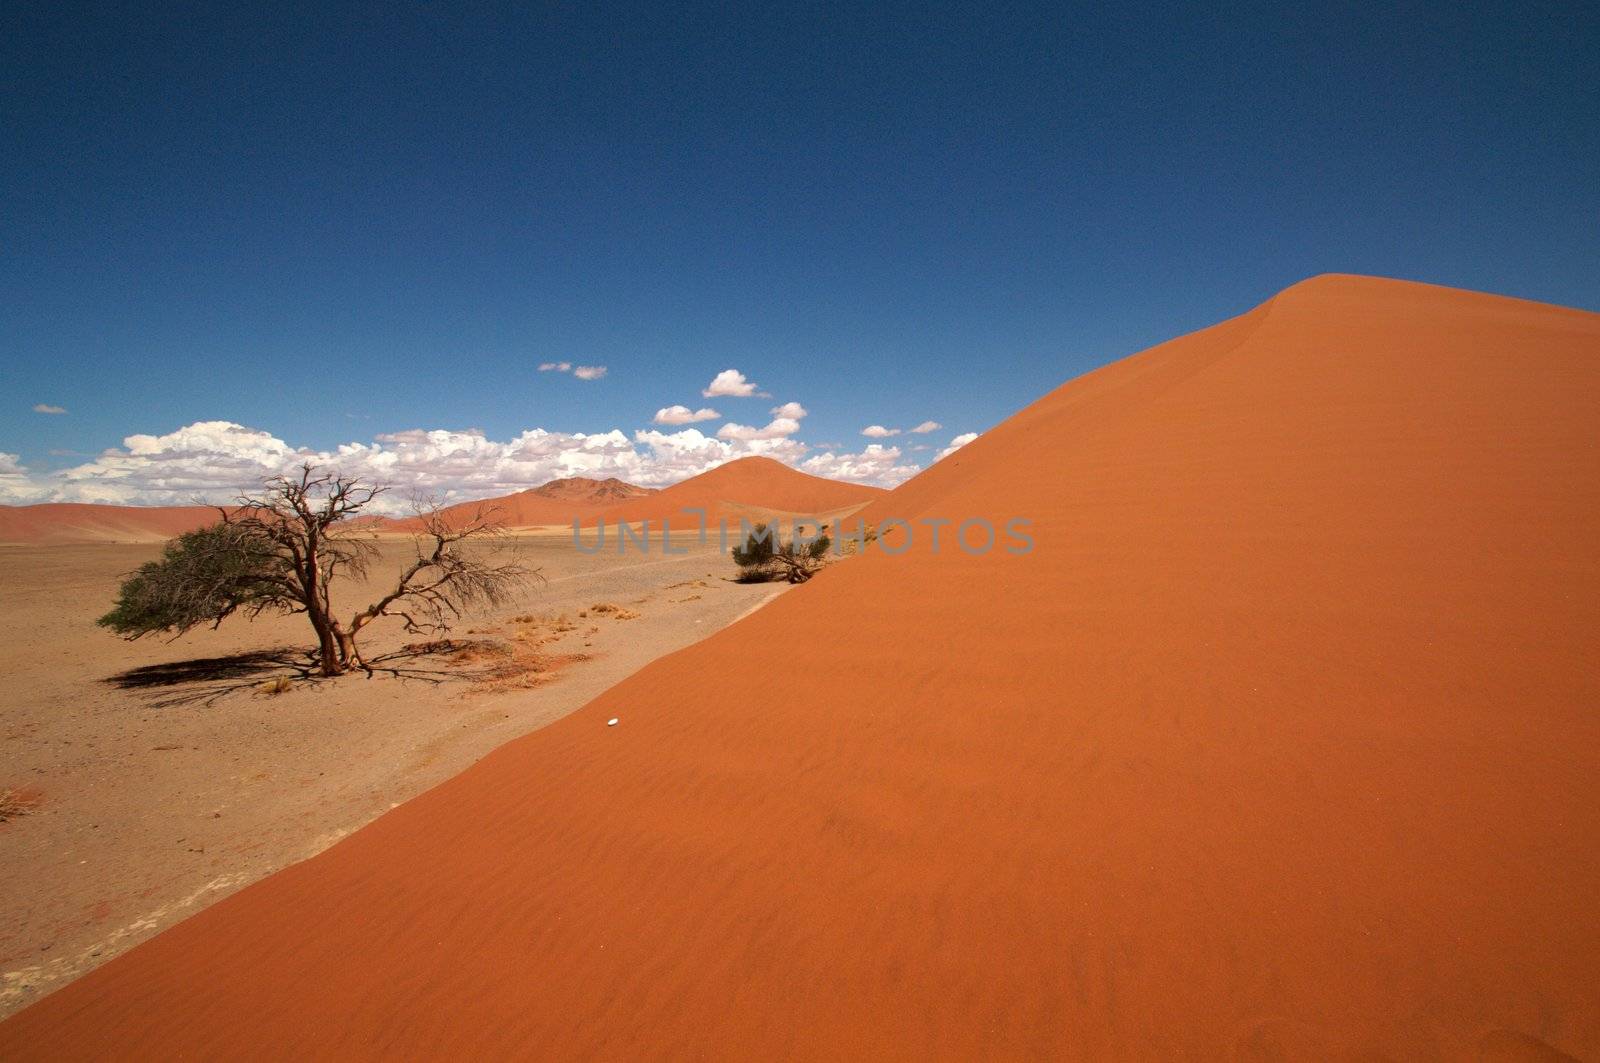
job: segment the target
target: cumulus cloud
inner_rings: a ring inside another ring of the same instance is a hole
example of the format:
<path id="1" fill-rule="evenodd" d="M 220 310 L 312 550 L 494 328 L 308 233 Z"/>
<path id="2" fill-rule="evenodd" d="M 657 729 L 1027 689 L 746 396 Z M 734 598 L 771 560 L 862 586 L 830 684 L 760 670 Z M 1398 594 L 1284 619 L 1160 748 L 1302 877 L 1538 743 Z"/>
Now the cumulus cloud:
<path id="1" fill-rule="evenodd" d="M 762 429 L 733 423 L 725 424 L 717 433 L 718 439 L 741 441 L 764 440 L 776 439 L 791 436 L 798 432 L 801 426 L 798 420 L 786 417 L 777 417 Z"/>
<path id="2" fill-rule="evenodd" d="M 910 432 L 916 434 L 926 434 L 942 428 L 942 424 L 931 420 L 927 420 L 910 429 Z"/>
<path id="3" fill-rule="evenodd" d="M 969 432 L 954 437 L 948 446 L 940 452 L 936 460 L 943 459 L 978 438 L 979 433 Z"/>
<path id="4" fill-rule="evenodd" d="M 708 407 L 693 411 L 681 404 L 657 410 L 652 420 L 654 424 L 669 425 L 681 425 L 716 419 L 722 416 L 719 412 Z"/>
<path id="5" fill-rule="evenodd" d="M 730 422 L 719 429 L 717 435 L 719 439 L 748 442 L 782 439 L 793 435 L 800 431 L 800 420 L 809 413 L 799 402 L 788 402 L 771 408 L 774 419 L 762 429 Z"/>
<path id="6" fill-rule="evenodd" d="M 765 428 L 714 439 L 691 427 L 676 431 L 570 433 L 531 429 L 504 440 L 491 439 L 481 430 L 409 430 L 378 435 L 369 442 L 349 442 L 327 450 L 294 446 L 266 431 L 226 421 L 198 422 L 162 435 L 137 434 L 86 462 L 52 473 L 30 473 L 14 454 L 0 454 L 0 499 L 10 502 L 59 501 L 165 505 L 229 501 L 240 492 L 257 488 L 263 479 L 309 462 L 392 488 L 375 508 L 382 512 L 404 513 L 416 494 L 451 502 L 504 495 L 568 476 L 615 477 L 646 486 L 664 486 L 742 456 L 765 455 L 796 465 L 806 456 L 807 446 L 791 437 L 799 422 L 776 420 Z"/>
<path id="7" fill-rule="evenodd" d="M 874 438 L 885 438 L 895 436 L 900 434 L 900 429 L 894 429 L 885 427 L 881 425 L 874 424 L 868 426 L 861 431 L 861 435 Z"/>
<path id="8" fill-rule="evenodd" d="M 566 373 L 572 371 L 572 363 L 568 362 L 545 362 L 538 365 L 538 371 L 543 372 L 549 372 L 553 371 Z"/>
<path id="9" fill-rule="evenodd" d="M 10 504 L 17 504 L 38 500 L 41 493 L 31 480 L 25 467 L 20 464 L 20 455 L 0 451 L 0 501 Z"/>
<path id="10" fill-rule="evenodd" d="M 800 467 L 805 471 L 819 476 L 887 487 L 893 487 L 919 472 L 920 466 L 902 461 L 903 454 L 899 447 L 873 443 L 856 453 L 831 453 L 814 455 L 803 462 Z"/>
<path id="11" fill-rule="evenodd" d="M 803 443 L 786 437 L 760 438 L 736 440 L 708 437 L 698 430 L 690 428 L 673 433 L 663 433 L 655 430 L 639 431 L 634 434 L 634 441 L 649 448 L 649 465 L 658 475 L 652 480 L 637 479 L 633 481 L 648 486 L 672 482 L 707 470 L 735 458 L 755 455 L 771 457 L 793 465 L 800 461 L 807 449 Z"/>
<path id="12" fill-rule="evenodd" d="M 765 393 L 758 390 L 760 386 L 754 382 L 748 380 L 742 373 L 735 369 L 727 369 L 717 374 L 706 388 L 702 390 L 702 396 L 707 397 L 725 396 L 740 397 L 765 396 Z"/>
<path id="13" fill-rule="evenodd" d="M 49 415 L 62 415 L 68 413 L 64 407 L 43 403 L 39 403 L 32 407 L 33 412 Z"/>

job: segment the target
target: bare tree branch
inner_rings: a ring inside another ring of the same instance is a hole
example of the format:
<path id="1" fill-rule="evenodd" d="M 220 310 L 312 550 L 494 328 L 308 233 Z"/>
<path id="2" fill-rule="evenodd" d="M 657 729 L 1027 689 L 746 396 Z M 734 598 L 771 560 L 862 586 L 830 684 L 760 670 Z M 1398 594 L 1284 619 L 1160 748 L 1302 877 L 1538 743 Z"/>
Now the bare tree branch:
<path id="1" fill-rule="evenodd" d="M 252 619 L 264 612 L 305 613 L 318 637 L 318 660 L 323 675 L 335 675 L 357 666 L 372 671 L 357 649 L 356 636 L 372 621 L 387 615 L 399 617 L 407 631 L 431 634 L 445 631 L 469 609 L 503 604 L 523 581 L 541 575 L 518 562 L 491 510 L 480 509 L 458 523 L 449 522 L 437 506 L 420 512 L 415 557 L 388 592 L 343 624 L 334 616 L 332 588 L 336 580 L 366 578 L 377 548 L 374 534 L 351 529 L 348 522 L 387 490 L 323 471 L 308 463 L 296 475 L 271 477 L 260 494 L 240 496 L 234 508 L 219 507 L 220 523 L 170 543 L 161 560 L 147 564 L 124 583 L 117 607 L 100 622 L 131 639 L 159 630 L 181 633 L 201 623 L 216 625 L 240 610 Z"/>

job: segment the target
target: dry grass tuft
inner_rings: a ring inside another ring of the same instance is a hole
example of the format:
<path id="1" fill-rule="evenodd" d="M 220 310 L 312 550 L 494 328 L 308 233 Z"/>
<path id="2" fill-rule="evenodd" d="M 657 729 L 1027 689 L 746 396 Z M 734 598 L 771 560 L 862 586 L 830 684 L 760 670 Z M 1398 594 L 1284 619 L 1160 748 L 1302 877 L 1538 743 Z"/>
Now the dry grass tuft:
<path id="1" fill-rule="evenodd" d="M 467 646 L 476 645 L 476 643 L 459 642 L 454 639 L 443 639 L 412 643 L 406 644 L 401 648 L 404 653 L 415 655 L 428 655 L 454 652 Z"/>
<path id="2" fill-rule="evenodd" d="M 552 680 L 565 665 L 590 659 L 588 654 L 547 654 L 539 648 L 558 636 L 543 636 L 537 626 L 520 632 L 510 640 L 441 641 L 408 645 L 409 651 L 443 654 L 450 665 L 461 666 L 462 677 L 470 681 L 469 694 L 489 693 L 538 687 Z M 562 617 L 569 630 L 573 626 Z M 535 622 L 544 622 L 545 618 L 534 618 Z"/>
<path id="3" fill-rule="evenodd" d="M 15 788 L 0 788 L 0 824 L 30 813 L 37 808 L 40 802 L 38 795 Z"/>
<path id="4" fill-rule="evenodd" d="M 591 606 L 589 611 L 598 614 L 605 614 L 618 612 L 620 607 L 612 603 L 598 603 Z"/>
<path id="5" fill-rule="evenodd" d="M 567 633 L 577 630 L 578 624 L 570 617 L 565 613 L 558 615 L 547 614 L 538 616 L 530 614 L 512 618 L 513 622 L 520 626 L 512 637 L 515 642 L 537 646 L 557 641 Z"/>
<path id="6" fill-rule="evenodd" d="M 514 655 L 513 647 L 503 642 L 491 641 L 477 641 L 459 644 L 452 644 L 447 648 L 451 651 L 449 661 L 456 664 L 472 664 L 501 661 Z"/>
<path id="7" fill-rule="evenodd" d="M 558 672 L 567 665 L 591 659 L 589 655 L 580 653 L 557 655 L 518 653 L 492 666 L 479 676 L 474 688 L 478 692 L 494 692 L 538 687 L 556 678 Z"/>
<path id="8" fill-rule="evenodd" d="M 279 676 L 268 680 L 258 686 L 258 690 L 264 693 L 276 696 L 287 692 L 292 688 L 293 682 L 289 676 Z"/>

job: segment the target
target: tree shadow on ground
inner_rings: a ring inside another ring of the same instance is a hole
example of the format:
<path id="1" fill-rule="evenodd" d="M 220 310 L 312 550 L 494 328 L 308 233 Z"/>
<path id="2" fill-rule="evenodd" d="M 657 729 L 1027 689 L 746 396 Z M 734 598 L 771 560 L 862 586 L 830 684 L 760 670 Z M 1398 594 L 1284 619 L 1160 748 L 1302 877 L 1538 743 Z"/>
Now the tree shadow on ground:
<path id="1" fill-rule="evenodd" d="M 152 708 L 165 708 L 196 704 L 211 705 L 230 694 L 247 691 L 280 694 L 301 684 L 314 685 L 331 680 L 321 675 L 314 652 L 294 647 L 281 647 L 220 657 L 194 659 L 137 667 L 108 677 L 103 681 L 120 689 L 143 692 Z M 450 643 L 413 645 L 368 659 L 366 672 L 358 669 L 338 679 L 385 677 L 437 684 L 463 677 L 438 660 Z"/>

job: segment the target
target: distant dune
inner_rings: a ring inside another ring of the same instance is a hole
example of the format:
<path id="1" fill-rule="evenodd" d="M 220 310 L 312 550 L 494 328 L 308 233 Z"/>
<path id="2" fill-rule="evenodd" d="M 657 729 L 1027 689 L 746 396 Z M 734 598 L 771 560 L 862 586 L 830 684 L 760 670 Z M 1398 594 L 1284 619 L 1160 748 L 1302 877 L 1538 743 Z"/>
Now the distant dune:
<path id="1" fill-rule="evenodd" d="M 621 502 L 653 496 L 657 489 L 641 487 L 613 478 L 603 480 L 575 477 L 551 481 L 539 487 L 505 496 L 464 503 L 445 508 L 441 513 L 452 522 L 468 520 L 481 513 L 508 527 L 526 527 L 557 524 L 570 525 L 573 520 L 587 518 Z M 414 519 L 376 522 L 379 527 L 390 530 L 413 530 L 419 523 Z"/>
<path id="2" fill-rule="evenodd" d="M 694 521 L 683 510 L 697 507 L 707 512 L 709 521 L 753 511 L 823 515 L 863 504 L 886 493 L 883 489 L 810 476 L 772 459 L 753 457 L 736 460 L 660 491 L 610 479 L 600 480 L 578 477 L 556 480 L 524 492 L 449 506 L 443 512 L 449 519 L 465 519 L 482 512 L 510 528 L 585 523 L 669 519 L 687 529 Z M 158 541 L 213 522 L 218 512 L 210 507 L 148 507 L 71 504 L 45 504 L 19 507 L 0 506 L 0 542 L 49 542 Z M 358 518 L 357 525 L 383 531 L 412 531 L 419 526 L 415 518 L 394 519 L 374 516 Z"/>
<path id="3" fill-rule="evenodd" d="M 0 506 L 0 543 L 131 542 L 158 541 L 213 523 L 218 519 L 218 510 L 204 506 L 162 507 L 120 506 L 66 503 L 49 503 L 25 506 Z"/>
<path id="4" fill-rule="evenodd" d="M 320 855 L 226 899 L 0 1025 L 0 1058 L 520 1056 L 555 1058 L 1538 1058 L 1542 1049 L 1600 1057 L 1600 655 L 1600 315 L 1401 282 L 1329 275 L 1296 285 L 1249 313 L 1073 380 L 868 508 L 882 518 L 1031 519 L 1033 552 L 971 556 L 918 534 L 910 552 L 851 559 L 700 644 L 657 662 L 569 717 L 513 743 Z"/>
<path id="5" fill-rule="evenodd" d="M 609 523 L 668 520 L 687 529 L 695 518 L 685 519 L 685 510 L 704 509 L 708 521 L 737 516 L 747 509 L 816 516 L 859 506 L 888 494 L 884 489 L 817 477 L 799 471 L 771 458 L 749 457 L 732 461 L 643 498 L 634 499 L 607 508 L 596 516 Z"/>

